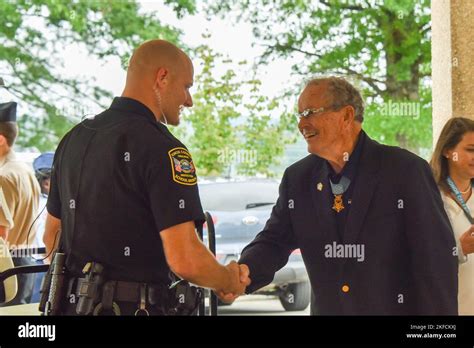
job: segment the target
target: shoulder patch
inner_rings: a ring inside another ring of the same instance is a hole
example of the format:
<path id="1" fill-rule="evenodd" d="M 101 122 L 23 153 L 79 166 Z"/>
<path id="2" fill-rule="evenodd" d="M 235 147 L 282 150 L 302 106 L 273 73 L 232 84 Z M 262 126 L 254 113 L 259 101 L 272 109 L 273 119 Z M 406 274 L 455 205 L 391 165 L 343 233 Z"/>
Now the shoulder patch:
<path id="1" fill-rule="evenodd" d="M 180 184 L 187 185 L 196 185 L 197 181 L 197 177 L 195 167 L 189 151 L 182 147 L 177 147 L 172 149 L 168 153 L 170 158 L 172 171 L 172 180 Z"/>

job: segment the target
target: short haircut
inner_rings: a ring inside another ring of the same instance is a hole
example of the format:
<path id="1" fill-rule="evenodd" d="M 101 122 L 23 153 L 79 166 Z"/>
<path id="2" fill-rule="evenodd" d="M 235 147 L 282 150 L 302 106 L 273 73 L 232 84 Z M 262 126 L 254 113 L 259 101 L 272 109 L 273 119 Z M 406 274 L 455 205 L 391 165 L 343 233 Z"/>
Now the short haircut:
<path id="1" fill-rule="evenodd" d="M 360 92 L 351 84 L 346 79 L 339 77 L 331 76 L 329 77 L 313 78 L 307 82 L 306 87 L 313 85 L 327 84 L 329 93 L 330 93 L 333 108 L 338 109 L 342 108 L 343 106 L 350 105 L 355 109 L 355 120 L 362 123 L 364 118 L 364 103 Z"/>
<path id="2" fill-rule="evenodd" d="M 18 134 L 18 127 L 16 123 L 17 122 L 0 122 L 0 135 L 4 136 L 6 138 L 8 146 L 12 147 L 15 142 L 16 139 Z"/>

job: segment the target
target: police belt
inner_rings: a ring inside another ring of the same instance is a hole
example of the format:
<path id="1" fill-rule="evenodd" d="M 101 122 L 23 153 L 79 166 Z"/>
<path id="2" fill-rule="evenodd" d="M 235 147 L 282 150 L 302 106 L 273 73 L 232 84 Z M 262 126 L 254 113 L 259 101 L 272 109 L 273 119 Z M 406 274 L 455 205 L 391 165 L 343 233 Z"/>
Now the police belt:
<path id="1" fill-rule="evenodd" d="M 138 282 L 118 281 L 107 280 L 102 284 L 98 298 L 99 307 L 95 306 L 95 310 L 114 310 L 115 302 L 125 302 L 138 303 L 143 310 L 146 311 L 146 306 L 149 305 L 161 307 L 165 305 L 168 300 L 168 296 L 169 290 L 168 286 L 160 284 L 151 284 Z M 88 291 L 85 278 L 70 278 L 67 297 L 73 295 L 79 299 L 84 293 Z"/>

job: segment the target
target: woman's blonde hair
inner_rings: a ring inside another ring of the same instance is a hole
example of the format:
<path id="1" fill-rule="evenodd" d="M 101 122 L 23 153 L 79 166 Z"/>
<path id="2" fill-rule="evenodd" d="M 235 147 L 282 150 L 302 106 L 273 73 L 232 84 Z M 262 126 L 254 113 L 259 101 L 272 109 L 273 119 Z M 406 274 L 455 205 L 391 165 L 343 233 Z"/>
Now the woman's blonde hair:
<path id="1" fill-rule="evenodd" d="M 435 147 L 430 163 L 435 180 L 439 187 L 446 192 L 449 192 L 449 188 L 446 182 L 446 179 L 449 174 L 448 160 L 444 155 L 445 151 L 452 150 L 461 141 L 463 136 L 468 132 L 474 132 L 474 120 L 462 117 L 456 117 L 450 119 L 443 128 Z"/>

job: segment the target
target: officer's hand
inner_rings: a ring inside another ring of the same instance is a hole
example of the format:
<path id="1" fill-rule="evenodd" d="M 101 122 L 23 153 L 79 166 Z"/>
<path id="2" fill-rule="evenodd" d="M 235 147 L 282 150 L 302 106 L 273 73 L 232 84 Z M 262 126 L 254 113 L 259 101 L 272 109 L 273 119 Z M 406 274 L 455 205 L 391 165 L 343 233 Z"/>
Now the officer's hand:
<path id="1" fill-rule="evenodd" d="M 227 294 L 220 290 L 218 291 L 214 291 L 217 296 L 221 302 L 228 304 L 232 304 L 239 296 L 233 295 L 235 294 L 229 293 Z"/>
<path id="2" fill-rule="evenodd" d="M 225 303 L 230 303 L 234 302 L 236 298 L 245 293 L 245 288 L 251 284 L 251 280 L 249 276 L 250 272 L 248 266 L 244 264 L 239 265 L 234 261 L 226 266 L 231 273 L 231 274 L 235 274 L 238 269 L 238 277 L 237 291 L 226 292 L 225 290 L 216 290 L 215 292 L 221 301 Z"/>
<path id="3" fill-rule="evenodd" d="M 471 228 L 461 235 L 460 240 L 461 247 L 464 254 L 467 255 L 473 253 L 474 253 L 474 224 Z"/>

